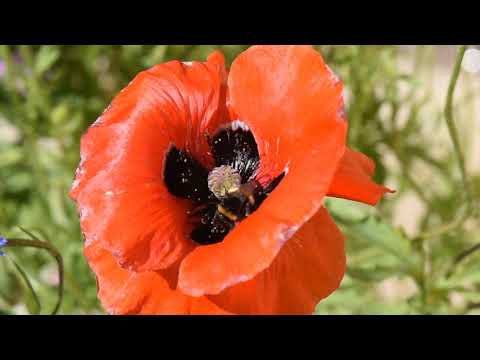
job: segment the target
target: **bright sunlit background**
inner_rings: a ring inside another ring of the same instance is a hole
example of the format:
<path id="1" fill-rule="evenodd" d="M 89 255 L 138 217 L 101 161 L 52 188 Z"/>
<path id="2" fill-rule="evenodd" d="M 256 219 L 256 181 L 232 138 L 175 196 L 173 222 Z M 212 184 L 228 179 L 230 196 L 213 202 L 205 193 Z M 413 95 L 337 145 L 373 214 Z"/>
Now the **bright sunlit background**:
<path id="1" fill-rule="evenodd" d="M 457 46 L 318 46 L 326 61 L 344 82 L 346 103 L 349 121 L 349 145 L 371 156 L 378 165 L 375 180 L 398 191 L 388 196 L 375 208 L 339 199 L 328 199 L 327 206 L 347 237 L 348 271 L 339 290 L 318 305 L 317 314 L 445 314 L 478 313 L 480 308 L 480 251 L 475 251 L 480 242 L 479 217 L 476 208 L 480 195 L 480 51 L 472 45 L 465 53 L 453 99 L 453 121 L 458 129 L 460 146 L 465 157 L 470 195 L 466 191 L 447 125 L 444 109 L 449 85 L 457 54 Z M 59 314 L 104 314 L 96 297 L 96 282 L 84 259 L 81 233 L 76 208 L 67 195 L 79 160 L 79 143 L 81 136 L 120 90 L 140 71 L 158 63 L 173 59 L 204 61 L 212 51 L 221 48 L 229 63 L 247 46 L 0 46 L 0 234 L 9 237 L 29 238 L 19 226 L 41 239 L 52 243 L 61 253 L 65 267 L 64 298 Z M 0 314 L 50 313 L 57 300 L 58 274 L 56 261 L 45 251 L 28 248 L 7 248 L 7 256 L 0 257 Z M 472 209 L 467 206 L 467 195 L 471 199 Z"/>

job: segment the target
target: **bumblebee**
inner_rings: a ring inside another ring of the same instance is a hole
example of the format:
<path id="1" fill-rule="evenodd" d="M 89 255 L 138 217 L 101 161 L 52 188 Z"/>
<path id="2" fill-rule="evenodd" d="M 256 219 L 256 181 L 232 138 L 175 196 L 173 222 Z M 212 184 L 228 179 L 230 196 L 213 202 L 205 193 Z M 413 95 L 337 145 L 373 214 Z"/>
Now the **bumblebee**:
<path id="1" fill-rule="evenodd" d="M 260 163 L 260 157 L 255 139 L 252 133 L 244 122 L 236 120 L 220 128 L 211 139 L 207 134 L 207 139 L 215 165 L 212 169 L 207 169 L 185 149 L 179 149 L 174 146 L 167 152 L 164 174 L 165 184 L 172 195 L 192 201 L 193 208 L 187 212 L 192 225 L 189 229 L 191 238 L 196 244 L 205 245 L 221 242 L 236 225 L 259 208 L 261 204 L 283 178 L 284 174 L 279 175 L 267 184 L 259 183 L 256 179 L 257 173 Z"/>
<path id="2" fill-rule="evenodd" d="M 260 205 L 263 201 L 278 184 L 283 177 L 283 174 L 270 183 L 268 187 L 264 188 L 256 180 L 252 180 L 235 188 L 230 189 L 224 197 L 200 206 L 196 208 L 189 213 L 193 220 L 197 225 L 191 234 L 191 238 L 195 241 L 202 244 L 212 244 L 221 241 L 234 227 L 238 223 L 254 212 Z"/>

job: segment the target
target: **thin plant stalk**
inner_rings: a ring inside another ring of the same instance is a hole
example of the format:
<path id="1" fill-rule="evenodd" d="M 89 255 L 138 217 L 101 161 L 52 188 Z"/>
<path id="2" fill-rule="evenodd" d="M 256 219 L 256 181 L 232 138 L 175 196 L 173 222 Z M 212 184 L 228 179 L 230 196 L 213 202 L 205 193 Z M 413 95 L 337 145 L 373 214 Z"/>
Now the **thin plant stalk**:
<path id="1" fill-rule="evenodd" d="M 57 314 L 62 302 L 63 298 L 64 271 L 63 260 L 61 255 L 56 248 L 53 247 L 50 243 L 42 241 L 36 239 L 34 240 L 14 238 L 8 238 L 8 247 L 31 247 L 43 249 L 49 252 L 53 256 L 57 263 L 59 276 L 58 295 L 57 302 L 51 314 L 53 315 Z"/>
<path id="2" fill-rule="evenodd" d="M 467 46 L 465 45 L 461 45 L 458 50 L 455 65 L 450 79 L 444 111 L 445 115 L 445 119 L 452 142 L 455 155 L 458 162 L 461 174 L 464 191 L 464 195 L 466 203 L 466 208 L 458 217 L 451 222 L 437 228 L 431 231 L 420 234 L 419 238 L 427 238 L 440 236 L 458 228 L 470 217 L 474 209 L 473 196 L 465 165 L 465 158 L 460 145 L 459 137 L 457 128 L 455 124 L 453 113 L 453 101 L 454 93 L 460 72 L 462 62 Z"/>

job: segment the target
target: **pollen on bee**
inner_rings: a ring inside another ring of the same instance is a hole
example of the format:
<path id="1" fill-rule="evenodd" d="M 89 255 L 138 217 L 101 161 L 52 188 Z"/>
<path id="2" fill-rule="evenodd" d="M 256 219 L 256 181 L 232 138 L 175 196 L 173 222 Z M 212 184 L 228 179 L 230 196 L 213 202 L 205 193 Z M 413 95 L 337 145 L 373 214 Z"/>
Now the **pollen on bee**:
<path id="1" fill-rule="evenodd" d="M 208 174 L 208 186 L 211 192 L 219 199 L 225 198 L 230 194 L 236 192 L 240 188 L 241 182 L 241 177 L 239 173 L 235 170 L 229 166 L 224 165 L 215 168 Z"/>

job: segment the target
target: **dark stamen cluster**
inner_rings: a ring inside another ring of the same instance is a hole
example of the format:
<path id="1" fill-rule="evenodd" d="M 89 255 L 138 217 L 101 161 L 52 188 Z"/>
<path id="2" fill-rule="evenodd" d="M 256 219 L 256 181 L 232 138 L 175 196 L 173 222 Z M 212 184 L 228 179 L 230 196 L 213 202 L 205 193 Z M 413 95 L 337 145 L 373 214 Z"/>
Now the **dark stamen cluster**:
<path id="1" fill-rule="evenodd" d="M 170 193 L 176 196 L 191 200 L 194 206 L 189 215 L 196 225 L 191 234 L 192 240 L 199 244 L 213 244 L 221 241 L 237 223 L 245 218 L 255 211 L 279 183 L 283 177 L 283 173 L 275 179 L 264 189 L 255 179 L 255 173 L 258 168 L 260 159 L 256 142 L 253 135 L 249 129 L 241 123 L 236 122 L 222 129 L 211 139 L 210 144 L 216 167 L 228 166 L 241 176 L 241 185 L 223 197 L 218 197 L 208 188 L 208 177 L 209 171 L 185 151 L 172 147 L 167 154 L 165 164 L 164 177 L 165 183 Z"/>

